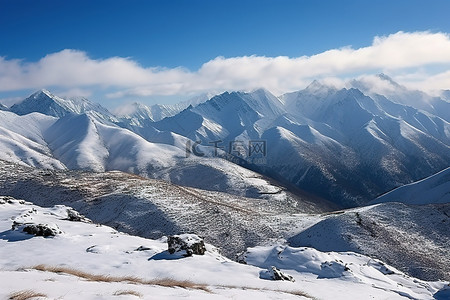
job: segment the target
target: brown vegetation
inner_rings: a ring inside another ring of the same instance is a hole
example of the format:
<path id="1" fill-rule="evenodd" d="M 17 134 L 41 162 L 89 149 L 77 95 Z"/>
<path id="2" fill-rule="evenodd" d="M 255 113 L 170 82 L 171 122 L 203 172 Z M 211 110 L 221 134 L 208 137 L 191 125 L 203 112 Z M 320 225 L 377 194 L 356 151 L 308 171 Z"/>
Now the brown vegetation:
<path id="1" fill-rule="evenodd" d="M 203 290 L 209 292 L 206 285 L 200 284 L 196 284 L 190 281 L 185 280 L 183 281 L 167 278 L 147 280 L 143 279 L 133 276 L 121 276 L 99 275 L 93 274 L 72 268 L 68 267 L 60 266 L 49 266 L 41 264 L 31 268 L 33 269 L 41 271 L 57 273 L 62 273 L 71 275 L 91 281 L 104 282 L 126 282 L 138 284 L 150 285 L 154 285 L 166 287 L 177 287 L 189 289 L 196 289 Z"/>
<path id="2" fill-rule="evenodd" d="M 136 291 L 130 290 L 118 290 L 120 291 L 116 291 L 113 295 L 115 296 L 126 295 L 132 295 L 136 296 L 140 298 L 144 297 L 143 296 L 142 294 Z"/>
<path id="3" fill-rule="evenodd" d="M 211 292 L 208 288 L 206 284 L 199 284 L 186 280 L 182 281 L 169 278 L 156 279 L 148 280 L 132 276 L 119 276 L 99 275 L 93 274 L 72 268 L 61 266 L 51 266 L 40 264 L 31 268 L 33 269 L 48 272 L 68 274 L 91 281 L 104 282 L 125 282 L 134 284 L 153 285 L 165 287 L 177 287 L 187 289 L 193 289 L 202 290 L 207 292 Z M 279 292 L 298 296 L 302 296 L 311 299 L 315 299 L 315 298 L 301 291 L 296 290 L 292 291 L 282 290 L 275 290 L 264 288 L 242 287 L 230 285 L 221 285 L 216 287 L 236 289 Z M 126 290 L 122 291 L 118 291 L 113 295 L 122 295 L 129 294 L 141 297 L 140 293 L 130 290 Z M 29 298 L 16 298 L 18 299 L 27 299 Z M 9 298 L 12 299 L 17 299 L 15 298 Z"/>
<path id="4" fill-rule="evenodd" d="M 24 290 L 22 291 L 15 292 L 11 294 L 10 294 L 8 299 L 15 300 L 25 300 L 34 298 L 38 298 L 38 297 L 42 298 L 47 298 L 47 295 L 46 295 L 42 293 L 35 292 L 31 290 Z"/>

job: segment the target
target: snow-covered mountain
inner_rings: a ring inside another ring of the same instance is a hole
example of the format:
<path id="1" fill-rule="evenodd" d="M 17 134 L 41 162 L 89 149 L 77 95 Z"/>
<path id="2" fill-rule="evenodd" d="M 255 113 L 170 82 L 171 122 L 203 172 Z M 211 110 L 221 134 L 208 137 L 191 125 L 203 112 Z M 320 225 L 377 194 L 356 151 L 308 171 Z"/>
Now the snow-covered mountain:
<path id="1" fill-rule="evenodd" d="M 0 111 L 9 111 L 9 108 L 4 105 L 0 103 Z"/>
<path id="2" fill-rule="evenodd" d="M 269 145 L 277 145 L 276 153 L 280 153 L 279 145 L 284 144 L 297 159 L 291 160 L 285 156 L 268 156 L 268 167 L 279 174 L 280 178 L 284 178 L 300 187 L 319 193 L 324 197 L 347 206 L 365 202 L 385 191 L 430 175 L 448 166 L 450 159 L 450 125 L 446 120 L 421 110 L 391 101 L 383 96 L 372 98 L 353 88 L 340 90 L 315 82 L 304 90 L 281 97 L 288 108 L 288 114 L 279 118 L 273 125 L 277 125 L 278 130 L 271 128 L 263 136 Z"/>
<path id="3" fill-rule="evenodd" d="M 0 159 L 20 164 L 38 168 L 53 169 L 66 169 L 65 165 L 53 157 L 52 152 L 45 141 L 43 135 L 44 131 L 57 121 L 55 117 L 48 116 L 37 113 L 33 113 L 22 116 L 17 115 L 11 112 L 4 111 L 0 111 Z"/>
<path id="4" fill-rule="evenodd" d="M 230 188 L 235 174 L 246 173 L 237 164 L 255 170 L 288 186 L 301 189 L 345 207 L 361 205 L 390 190 L 431 175 L 449 166 L 450 156 L 450 124 L 446 116 L 448 100 L 435 98 L 418 91 L 411 91 L 399 85 L 384 74 L 352 81 L 351 88 L 340 89 L 315 81 L 303 90 L 276 97 L 266 90 L 260 89 L 249 93 L 239 92 L 225 92 L 195 106 L 189 106 L 177 114 L 179 108 L 164 108 L 168 116 L 158 122 L 153 109 L 136 103 L 126 118 L 116 118 L 104 109 L 87 101 L 81 104 L 73 100 L 60 98 L 45 91 L 38 92 L 10 109 L 21 114 L 31 111 L 57 116 L 58 120 L 47 130 L 41 132 L 43 138 L 40 153 L 45 152 L 65 166 L 99 171 L 116 169 L 168 180 L 180 184 L 223 191 Z M 199 148 L 211 153 L 214 144 L 221 148 L 219 157 L 208 156 L 200 158 L 193 155 L 184 160 L 187 145 L 191 145 L 196 141 L 202 142 Z M 265 143 L 265 152 L 254 159 L 250 156 L 249 146 L 253 141 Z M 199 169 L 212 171 L 213 176 L 199 180 L 194 176 Z M 230 161 L 223 160 L 227 152 L 232 156 Z M 15 155 L 14 161 L 19 162 L 23 156 Z M 39 166 L 38 162 L 26 164 Z M 407 106 L 407 99 L 413 99 Z M 247 192 L 237 194 L 248 196 Z"/>
<path id="5" fill-rule="evenodd" d="M 102 119 L 112 121 L 116 120 L 115 116 L 112 114 L 105 108 L 98 104 L 92 103 L 88 99 L 81 97 L 76 97 L 68 99 L 64 99 L 53 94 L 44 89 L 36 92 L 21 102 L 12 106 L 9 110 L 19 115 L 25 115 L 35 111 L 47 115 L 57 117 L 62 117 L 71 114 L 80 114 L 90 112 Z"/>
<path id="6" fill-rule="evenodd" d="M 153 143 L 130 131 L 108 122 L 103 122 L 95 113 L 71 114 L 58 118 L 35 113 L 20 116 L 10 112 L 0 112 L 0 145 L 1 149 L 0 158 L 9 161 L 32 167 L 55 169 L 78 169 L 100 172 L 111 170 L 119 170 L 152 178 L 162 179 L 175 183 L 210 190 L 222 191 L 237 195 L 260 198 L 271 198 L 280 197 L 288 199 L 295 196 L 285 191 L 285 188 L 254 172 L 221 158 L 213 156 L 211 150 L 202 148 L 206 156 L 200 157 L 193 155 L 187 156 L 184 141 L 175 142 L 173 146 L 166 143 Z M 160 134 L 160 140 L 169 141 Z M 178 137 L 174 136 L 173 142 Z"/>
<path id="7" fill-rule="evenodd" d="M 314 298 L 327 299 L 368 297 L 394 299 L 447 299 L 449 295 L 450 185 L 450 124 L 447 118 L 447 97 L 436 98 L 402 87 L 383 74 L 371 85 L 369 79 L 353 80 L 348 88 L 339 89 L 316 81 L 303 90 L 276 97 L 262 88 L 251 92 L 225 92 L 197 105 L 186 106 L 179 112 L 156 121 L 149 107 L 140 107 L 126 118 L 117 118 L 105 109 L 84 99 L 63 99 L 44 91 L 37 92 L 9 111 L 0 110 L 0 280 L 8 284 L 0 290 L 0 297 L 11 297 L 34 291 L 53 297 L 80 298 L 124 298 L 151 294 L 162 298 L 185 296 L 197 298 L 225 297 L 260 298 Z M 207 244 L 207 255 L 188 258 L 169 256 L 164 236 L 180 233 L 194 233 L 202 236 Z M 21 231 L 27 223 L 47 224 L 59 233 L 55 238 L 36 237 Z M 113 227 L 69 222 L 67 206 L 71 206 L 97 223 Z M 251 142 L 263 142 L 265 147 L 259 163 L 254 162 L 246 146 Z M 168 274 L 173 280 L 173 294 L 154 280 Z M 275 271 L 273 265 L 296 281 L 272 282 Z M 97 269 L 100 278 L 114 278 L 114 282 L 85 281 Z M 231 148 L 231 142 L 240 142 L 244 148 Z M 1 195 L 13 196 L 33 203 L 18 201 Z M 221 149 L 214 149 L 209 142 L 216 142 Z M 374 205 L 338 210 L 377 202 Z M 130 285 L 130 274 L 138 282 Z M 67 275 L 55 271 L 63 267 Z M 181 282 L 191 286 L 184 291 Z M 138 236 L 128 236 L 115 230 Z"/>
<path id="8" fill-rule="evenodd" d="M 194 107 L 212 98 L 214 95 L 206 93 L 175 104 L 157 104 L 149 106 L 136 102 L 124 105 L 116 109 L 116 113 L 122 124 L 122 126 L 131 126 L 144 127 L 150 122 L 154 122 L 159 121 L 167 117 L 172 117 L 190 106 Z"/>
<path id="9" fill-rule="evenodd" d="M 355 88 L 339 89 L 315 81 L 304 90 L 283 95 L 279 99 L 263 89 L 248 93 L 237 92 L 221 94 L 196 107 L 190 107 L 176 115 L 157 122 L 131 128 L 135 132 L 147 139 L 152 139 L 156 133 L 174 133 L 205 144 L 221 141 L 220 145 L 225 151 L 233 152 L 229 142 L 238 141 L 246 145 L 253 140 L 263 140 L 268 148 L 264 163 L 259 170 L 287 184 L 291 184 L 321 196 L 345 207 L 358 205 L 369 201 L 378 195 L 394 188 L 430 175 L 448 166 L 450 159 L 450 123 L 437 115 L 394 101 L 378 94 L 371 97 Z M 383 75 L 380 79 L 396 86 L 391 79 Z M 446 100 L 439 99 L 443 106 Z M 400 91 L 408 91 L 400 86 Z M 419 98 L 424 102 L 429 99 Z"/>
<path id="10" fill-rule="evenodd" d="M 400 202 L 408 204 L 423 205 L 437 203 L 450 203 L 450 168 L 447 168 L 431 176 L 416 182 L 399 187 L 371 201 L 370 204 L 389 202 Z"/>
<path id="11" fill-rule="evenodd" d="M 152 124 L 152 126 L 162 131 L 170 131 L 184 136 L 194 140 L 199 140 L 207 144 L 216 140 L 220 140 L 229 141 L 240 138 L 245 139 L 259 138 L 262 131 L 270 125 L 270 120 L 275 119 L 279 115 L 284 113 L 284 109 L 280 100 L 265 90 L 261 89 L 251 93 L 235 92 L 230 93 L 226 92 L 212 98 L 208 101 L 195 107 L 189 107 L 177 115 Z"/>
<path id="12" fill-rule="evenodd" d="M 120 120 L 125 126 L 145 126 L 149 122 L 158 121 L 166 117 L 169 117 L 175 115 L 187 107 L 180 105 L 162 105 L 158 104 L 150 106 L 141 103 L 135 102 L 130 104 L 123 106 L 118 110 L 117 109 Z"/>
<path id="13" fill-rule="evenodd" d="M 448 98 L 446 99 L 445 91 L 443 92 L 442 97 L 434 97 L 418 90 L 411 90 L 397 83 L 388 76 L 384 74 L 377 74 L 379 75 L 365 76 L 357 80 L 353 80 L 348 84 L 352 87 L 355 87 L 373 98 L 379 98 L 381 95 L 389 99 L 394 102 L 419 109 L 440 117 L 450 123 L 450 103 Z"/>

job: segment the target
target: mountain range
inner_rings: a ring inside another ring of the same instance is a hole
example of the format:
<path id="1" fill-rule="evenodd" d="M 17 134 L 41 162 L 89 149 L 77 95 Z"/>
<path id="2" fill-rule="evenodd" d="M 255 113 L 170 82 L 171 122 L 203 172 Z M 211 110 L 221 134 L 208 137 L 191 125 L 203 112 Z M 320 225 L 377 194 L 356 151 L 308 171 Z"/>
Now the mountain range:
<path id="1" fill-rule="evenodd" d="M 288 292 L 297 286 L 313 298 L 335 299 L 334 293 L 326 290 L 366 293 L 376 298 L 447 299 L 449 294 L 450 180 L 450 127 L 448 90 L 436 97 L 401 86 L 384 74 L 349 81 L 344 89 L 315 81 L 303 90 L 276 96 L 264 89 L 247 92 L 237 91 L 201 97 L 176 105 L 147 106 L 135 103 L 115 114 L 85 98 L 61 98 L 43 89 L 11 107 L 0 106 L 0 242 L 2 246 L 0 278 L 17 278 L 28 284 L 38 281 L 38 288 L 46 286 L 48 270 L 54 266 L 87 273 L 93 268 L 102 272 L 124 276 L 138 272 L 143 278 L 169 274 L 181 280 L 192 279 L 194 272 L 214 295 L 233 295 L 237 282 L 243 296 L 262 295 L 261 285 L 271 293 L 267 298 L 303 297 Z M 164 249 L 167 235 L 193 233 L 205 239 L 207 251 L 205 257 L 183 258 L 170 256 Z M 14 227 L 17 220 L 25 222 L 45 222 L 62 230 L 56 238 L 32 237 Z M 299 282 L 280 282 L 283 291 L 274 290 L 278 285 L 268 280 L 273 265 Z M 72 224 L 66 219 L 71 206 L 97 224 Z M 5 280 L 9 284 L 0 294 L 5 296 L 18 289 L 17 280 Z M 58 296 L 66 289 L 46 289 L 46 294 Z M 102 295 L 112 294 L 106 284 L 98 286 Z M 217 283 L 235 278 L 235 272 L 244 276 L 225 285 Z M 69 277 L 59 274 L 54 278 L 62 285 Z M 38 264 L 48 264 L 35 269 L 20 270 Z M 143 285 L 132 289 L 149 293 Z M 162 288 L 156 291 L 164 297 L 166 291 Z"/>
<path id="2" fill-rule="evenodd" d="M 142 104 L 134 104 L 127 114 L 116 115 L 84 98 L 63 99 L 45 90 L 39 91 L 12 107 L 0 110 L 0 140 L 2 152 L 0 158 L 29 166 L 56 169 L 77 169 L 97 171 L 120 170 L 151 178 L 159 178 L 178 184 L 250 197 L 274 197 L 281 193 L 297 199 L 310 195 L 339 207 L 354 207 L 367 203 L 380 195 L 400 186 L 432 175 L 448 167 L 450 159 L 450 103 L 443 92 L 443 97 L 432 97 L 423 92 L 411 90 L 396 83 L 385 75 L 380 75 L 350 81 L 347 87 L 341 89 L 315 81 L 303 90 L 276 97 L 264 88 L 250 92 L 227 92 L 214 96 L 205 96 L 191 102 L 173 106 L 158 106 L 148 107 Z M 251 154 L 251 144 L 258 147 Z"/>

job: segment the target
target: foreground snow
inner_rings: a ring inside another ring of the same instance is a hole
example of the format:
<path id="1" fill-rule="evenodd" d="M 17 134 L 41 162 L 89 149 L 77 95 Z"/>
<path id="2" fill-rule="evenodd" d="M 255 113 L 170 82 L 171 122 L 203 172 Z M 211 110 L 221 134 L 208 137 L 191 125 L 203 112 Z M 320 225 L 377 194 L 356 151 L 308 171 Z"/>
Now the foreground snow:
<path id="1" fill-rule="evenodd" d="M 239 264 L 221 256 L 213 246 L 207 245 L 206 255 L 183 258 L 168 253 L 165 239 L 155 240 L 141 238 L 120 233 L 110 227 L 68 220 L 67 207 L 61 205 L 45 208 L 6 197 L 0 197 L 0 279 L 1 285 L 0 298 L 5 298 L 15 292 L 28 290 L 45 295 L 49 298 L 80 299 L 119 299 L 148 298 L 169 299 L 173 298 L 218 299 L 224 298 L 243 299 L 356 299 L 361 297 L 375 299 L 429 299 L 449 296 L 444 282 L 426 282 L 409 277 L 397 270 L 369 257 L 349 252 L 345 253 L 322 252 L 306 247 L 296 248 L 280 245 L 250 248 L 242 257 L 248 264 Z M 57 226 L 62 233 L 54 237 L 36 237 L 20 231 L 20 226 L 12 230 L 13 221 L 21 223 L 49 224 L 53 227 Z M 284 273 L 294 277 L 295 282 L 272 281 L 267 279 L 267 270 L 274 265 Z M 108 275 L 94 277 L 89 275 Z"/>

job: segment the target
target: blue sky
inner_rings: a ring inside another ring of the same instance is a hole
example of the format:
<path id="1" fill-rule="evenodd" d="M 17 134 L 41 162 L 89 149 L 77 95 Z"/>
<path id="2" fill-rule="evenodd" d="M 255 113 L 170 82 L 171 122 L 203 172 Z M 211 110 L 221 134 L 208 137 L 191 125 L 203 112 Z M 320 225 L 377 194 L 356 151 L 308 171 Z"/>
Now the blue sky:
<path id="1" fill-rule="evenodd" d="M 165 101 L 171 102 L 209 90 L 220 91 L 227 89 L 250 89 L 257 86 L 233 83 L 232 72 L 236 65 L 250 69 L 237 69 L 236 82 L 253 82 L 260 85 L 265 83 L 263 79 L 250 77 L 258 73 L 251 67 L 268 63 L 264 60 L 242 61 L 243 57 L 270 58 L 285 57 L 293 59 L 305 56 L 309 57 L 347 46 L 354 50 L 371 47 L 375 37 L 388 37 L 401 31 L 409 35 L 406 39 L 416 39 L 415 33 L 430 34 L 442 33 L 438 50 L 444 52 L 450 29 L 450 1 L 419 1 L 415 0 L 377 1 L 293 1 L 289 0 L 231 1 L 214 0 L 156 1 L 46 1 L 0 0 L 0 69 L 0 99 L 10 102 L 40 87 L 61 93 L 86 95 L 107 106 L 115 106 L 124 101 L 139 101 L 150 103 Z M 404 65 L 391 69 L 382 63 L 377 67 L 358 67 L 347 72 L 328 70 L 310 77 L 304 75 L 289 84 L 268 84 L 268 88 L 277 93 L 303 87 L 310 79 L 326 77 L 344 78 L 372 72 L 386 71 L 396 79 L 413 82 L 420 80 L 419 72 L 428 75 L 441 75 L 449 70 L 447 58 L 443 55 L 440 60 L 427 61 L 413 65 Z M 269 62 L 277 67 L 258 67 L 269 70 L 276 69 L 273 76 L 292 76 L 289 72 L 279 71 L 280 65 L 288 65 L 290 60 L 279 60 Z M 108 72 L 125 74 L 137 78 L 136 84 L 126 78 L 111 78 Z M 95 73 L 95 80 L 103 76 L 103 80 L 81 81 L 75 77 Z M 211 60 L 213 64 L 202 77 L 199 72 Z M 67 67 L 74 71 L 53 67 L 58 64 L 65 65 L 68 60 Z M 75 67 L 85 63 L 87 68 L 80 70 Z M 52 71 L 61 72 L 60 76 L 47 74 Z M 12 78 L 7 72 L 20 74 Z M 64 82 L 58 81 L 56 77 L 65 78 Z M 214 78 L 214 82 L 208 82 L 207 77 Z M 202 82 L 193 89 L 194 82 Z M 430 69 L 440 69 L 430 74 Z M 216 57 L 224 57 L 219 62 Z"/>

